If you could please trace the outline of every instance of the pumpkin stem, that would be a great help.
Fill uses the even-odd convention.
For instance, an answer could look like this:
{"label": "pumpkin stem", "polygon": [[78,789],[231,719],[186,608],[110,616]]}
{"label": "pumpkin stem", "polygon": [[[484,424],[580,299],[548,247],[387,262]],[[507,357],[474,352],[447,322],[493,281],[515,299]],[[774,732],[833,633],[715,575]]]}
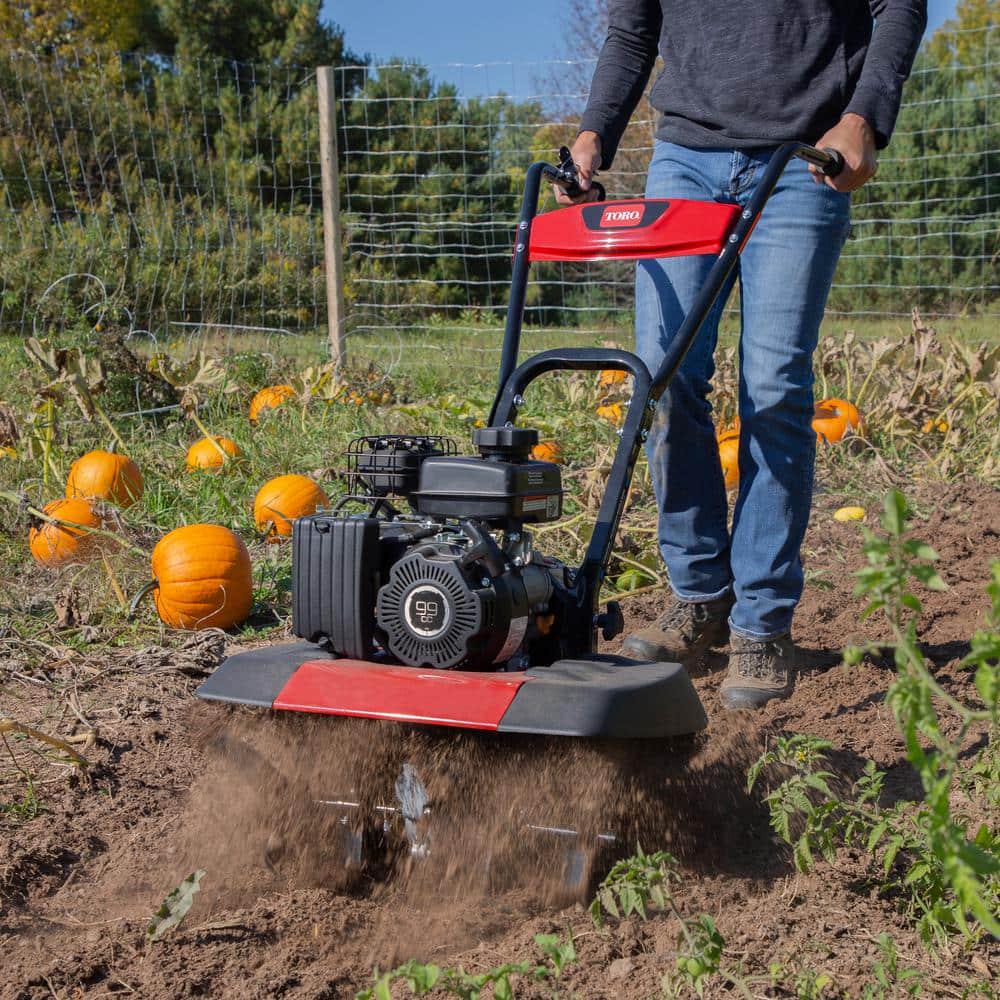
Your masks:
{"label": "pumpkin stem", "polygon": [[154,590],[158,588],[158,581],[154,578],[142,587],[134,596],[129,604],[127,617],[130,620],[134,618],[137,612],[138,606],[145,597]]}

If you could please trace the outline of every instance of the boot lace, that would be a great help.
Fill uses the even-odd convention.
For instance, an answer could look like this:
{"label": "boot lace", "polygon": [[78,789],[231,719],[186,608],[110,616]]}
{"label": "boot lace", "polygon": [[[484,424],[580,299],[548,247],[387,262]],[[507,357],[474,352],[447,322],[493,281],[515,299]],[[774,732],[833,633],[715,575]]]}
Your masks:
{"label": "boot lace", "polygon": [[787,678],[789,666],[788,659],[780,645],[772,642],[759,642],[731,651],[737,659],[737,668],[740,676],[784,684]]}
{"label": "boot lace", "polygon": [[663,631],[676,630],[688,643],[693,639],[696,620],[695,605],[678,601],[668,607],[660,620],[659,626]]}

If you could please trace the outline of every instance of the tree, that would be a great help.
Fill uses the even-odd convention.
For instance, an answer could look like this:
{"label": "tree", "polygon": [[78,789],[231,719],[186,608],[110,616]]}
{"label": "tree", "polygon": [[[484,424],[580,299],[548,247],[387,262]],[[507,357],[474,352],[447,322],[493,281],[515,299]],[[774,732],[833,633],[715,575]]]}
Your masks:
{"label": "tree", "polygon": [[156,6],[148,0],[7,0],[0,8],[0,36],[27,47],[46,49],[72,49],[80,45],[105,46],[115,51],[126,52],[141,48],[157,48],[166,41],[160,29]]}
{"label": "tree", "polygon": [[321,0],[158,0],[155,4],[163,28],[170,41],[167,53],[188,61],[194,58],[214,57],[239,62],[273,65],[294,65],[306,67],[362,62],[357,56],[346,49],[342,29],[320,20]]}

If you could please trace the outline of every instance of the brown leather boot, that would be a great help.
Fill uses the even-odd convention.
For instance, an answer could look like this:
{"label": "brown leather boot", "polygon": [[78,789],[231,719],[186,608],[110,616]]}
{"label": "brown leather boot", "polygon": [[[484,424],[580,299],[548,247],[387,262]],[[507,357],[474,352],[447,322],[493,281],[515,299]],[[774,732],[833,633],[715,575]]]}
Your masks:
{"label": "brown leather boot", "polygon": [[754,640],[735,635],[731,636],[728,673],[721,686],[720,695],[722,705],[729,710],[758,709],[771,700],[788,698],[793,691],[796,665],[796,650],[789,635],[787,634],[768,640]]}
{"label": "brown leather boot", "polygon": [[733,604],[732,595],[726,595],[715,600],[697,603],[683,602],[675,599],[657,624],[637,631],[625,639],[622,650],[625,655],[649,662],[681,662],[693,659],[711,647],[725,645],[729,637],[728,617]]}

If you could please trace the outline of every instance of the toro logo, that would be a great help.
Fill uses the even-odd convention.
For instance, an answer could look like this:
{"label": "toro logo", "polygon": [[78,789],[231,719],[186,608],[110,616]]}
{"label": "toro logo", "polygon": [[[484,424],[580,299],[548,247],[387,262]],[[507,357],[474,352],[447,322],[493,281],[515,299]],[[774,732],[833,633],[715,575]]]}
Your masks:
{"label": "toro logo", "polygon": [[643,212],[641,206],[631,207],[620,207],[610,206],[605,208],[599,223],[600,228],[615,227],[633,227],[641,224]]}

